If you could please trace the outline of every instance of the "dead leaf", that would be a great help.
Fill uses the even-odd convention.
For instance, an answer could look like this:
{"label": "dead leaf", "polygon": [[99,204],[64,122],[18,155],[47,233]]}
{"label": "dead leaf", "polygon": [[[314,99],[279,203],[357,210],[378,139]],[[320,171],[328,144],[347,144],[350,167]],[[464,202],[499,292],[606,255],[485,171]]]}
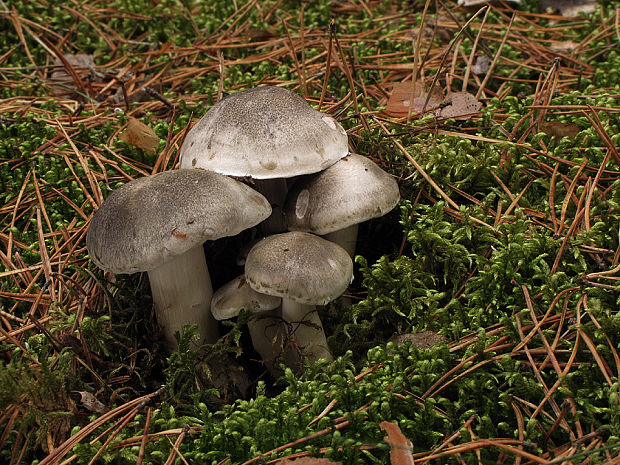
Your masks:
{"label": "dead leaf", "polygon": [[121,105],[125,104],[125,93],[127,93],[127,103],[131,104],[135,102],[141,102],[150,100],[152,97],[145,88],[141,88],[136,91],[134,89],[141,86],[149,80],[147,79],[137,82],[133,82],[129,81],[125,83],[125,91],[124,93],[122,86],[119,86],[116,91],[112,98],[113,103],[116,105]]}
{"label": "dead leaf", "polygon": [[552,42],[549,48],[552,52],[559,53],[568,53],[572,52],[578,48],[580,44],[573,41],[568,40],[566,41],[556,42]]}
{"label": "dead leaf", "polygon": [[[77,72],[84,70],[92,70],[95,66],[93,55],[83,54],[79,54],[75,55],[67,54],[63,56],[71,66]],[[66,69],[64,68],[63,63],[59,58],[56,58],[54,62],[54,66],[63,66],[52,73],[51,76],[52,80],[63,82],[73,82],[73,79]]]}
{"label": "dead leaf", "polygon": [[458,120],[468,120],[473,114],[478,112],[482,106],[482,103],[477,100],[472,94],[465,92],[455,92],[450,94],[449,94],[441,104],[441,109],[439,112],[439,116],[443,118],[452,118]]}
{"label": "dead leaf", "polygon": [[[51,85],[51,93],[56,96],[66,95],[70,95],[75,98],[78,94],[72,93],[64,85],[74,89],[75,85],[73,77],[65,67],[60,58],[56,58],[54,64],[57,68],[51,74],[49,81]],[[96,72],[94,72],[95,63],[92,55],[84,54],[71,55],[67,53],[64,57],[74,71],[81,79],[90,74],[90,79],[96,82],[100,82]]]}
{"label": "dead leaf", "polygon": [[393,336],[390,341],[398,345],[402,345],[407,341],[411,341],[412,345],[414,345],[422,349],[430,348],[441,342],[445,342],[445,337],[433,331],[425,331],[420,333],[413,333],[401,334]]}
{"label": "dead leaf", "polygon": [[572,140],[580,131],[579,127],[572,123],[564,123],[557,121],[552,121],[548,122],[543,122],[540,127],[541,130],[547,134],[558,139],[565,137],[567,137]]}
{"label": "dead leaf", "polygon": [[[385,113],[390,116],[399,117],[408,116],[411,103],[411,95],[412,85],[411,81],[395,83],[386,106]],[[417,83],[414,96],[412,114],[418,114],[427,113],[437,108],[444,98],[443,91],[438,87],[434,87],[429,98],[428,102],[425,107],[424,105],[428,96],[428,91],[427,86],[423,83]]]}
{"label": "dead leaf", "polygon": [[152,153],[155,153],[158,147],[160,139],[151,128],[138,120],[134,118],[130,118],[126,130],[119,135],[119,139],[128,143],[134,146],[145,150]]}
{"label": "dead leaf", "polygon": [[[424,37],[435,37],[436,40],[442,43],[448,42],[454,37],[454,30],[451,28],[443,25],[452,24],[453,22],[451,17],[447,14],[441,14],[439,13],[434,16],[434,21],[427,21],[423,30]],[[416,40],[419,32],[418,27],[411,28],[410,37],[414,40]]]}
{"label": "dead leaf", "polygon": [[404,435],[397,424],[384,421],[379,424],[381,430],[385,431],[388,435],[383,440],[390,445],[390,457],[391,465],[414,465],[413,453],[413,445]]}
{"label": "dead leaf", "polygon": [[594,0],[541,0],[539,8],[543,12],[552,12],[557,11],[561,16],[568,17],[578,17],[580,13],[589,14],[595,12],[598,5],[598,2]]}
{"label": "dead leaf", "polygon": [[342,462],[334,462],[324,458],[302,457],[303,458],[291,459],[287,459],[281,460],[276,463],[279,465],[292,465],[290,464],[297,465],[342,465]]}
{"label": "dead leaf", "polygon": [[108,410],[105,405],[98,400],[94,395],[86,391],[77,391],[81,396],[81,403],[87,410],[98,413],[106,413]]}
{"label": "dead leaf", "polygon": [[[466,92],[455,92],[450,94],[444,98],[442,89],[434,87],[429,98],[427,87],[422,83],[416,85],[415,94],[413,101],[413,113],[418,115],[423,114],[432,114],[445,118],[453,118],[459,120],[466,120],[479,111],[482,105],[473,95]],[[395,83],[387,103],[384,113],[390,116],[399,117],[408,116],[411,97],[411,81]],[[428,102],[424,105],[427,99],[428,97]]]}
{"label": "dead leaf", "polygon": [[[457,0],[457,5],[466,7],[479,5],[487,3],[489,3],[489,0]],[[508,0],[508,1],[519,4],[521,3],[521,0]]]}
{"label": "dead leaf", "polygon": [[249,40],[257,42],[270,39],[274,37],[278,36],[278,31],[275,27],[271,26],[269,27],[252,27],[248,28],[246,33]]}
{"label": "dead leaf", "polygon": [[487,55],[483,55],[477,56],[475,64],[472,65],[471,70],[474,74],[479,75],[485,75],[488,73],[490,66],[490,59]]}

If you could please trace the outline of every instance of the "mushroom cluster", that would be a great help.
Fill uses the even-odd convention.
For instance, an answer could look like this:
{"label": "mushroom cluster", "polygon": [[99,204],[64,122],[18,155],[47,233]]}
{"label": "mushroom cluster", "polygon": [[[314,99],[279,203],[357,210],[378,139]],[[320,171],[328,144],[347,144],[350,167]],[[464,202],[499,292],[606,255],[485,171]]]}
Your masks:
{"label": "mushroom cluster", "polygon": [[180,152],[180,168],[200,168],[231,176],[253,178],[256,188],[271,202],[273,214],[262,228],[267,234],[285,231],[282,209],[287,190],[286,179],[301,175],[318,172],[326,169],[348,153],[347,133],[338,122],[330,116],[315,110],[300,96],[283,88],[267,86],[234,93],[217,102],[193,127],[187,135]]}
{"label": "mushroom cluster", "polygon": [[206,241],[234,235],[265,220],[272,213],[269,204],[263,196],[244,184],[222,175],[208,171],[180,169],[135,179],[114,191],[94,214],[87,233],[86,242],[91,260],[103,270],[118,273],[148,272],[157,321],[163,328],[166,345],[170,350],[176,346],[175,333],[186,325],[197,324],[201,340],[212,343],[218,339],[217,327],[210,311],[213,291],[202,244]]}
{"label": "mushroom cluster", "polygon": [[[388,213],[400,199],[396,181],[368,158],[349,152],[347,133],[333,117],[315,110],[301,96],[280,87],[260,87],[235,93],[216,103],[189,131],[180,152],[180,169],[134,180],[112,193],[93,217],[87,236],[87,246],[92,260],[102,269],[118,273],[148,272],[156,314],[170,348],[174,347],[174,334],[188,324],[198,324],[201,339],[212,343],[217,337],[216,320],[232,318],[245,309],[253,314],[248,323],[254,347],[273,373],[280,355],[288,366],[299,367],[306,361],[332,359],[317,309],[342,295],[352,280],[357,226],[361,222]],[[257,226],[264,237],[248,248],[244,273],[213,293],[202,245],[205,241],[233,235]],[[243,177],[255,190],[232,177]]]}
{"label": "mushroom cluster", "polygon": [[285,351],[285,360],[289,366],[302,366],[304,355],[312,362],[321,358],[332,359],[316,306],[326,304],[339,297],[351,282],[353,277],[353,264],[351,258],[343,248],[334,243],[308,233],[298,232],[288,232],[267,237],[256,244],[249,252],[245,266],[245,274],[248,285],[259,293],[282,298],[281,313],[283,320],[295,326],[293,333],[297,348],[301,349],[302,357],[296,357],[296,352]]}

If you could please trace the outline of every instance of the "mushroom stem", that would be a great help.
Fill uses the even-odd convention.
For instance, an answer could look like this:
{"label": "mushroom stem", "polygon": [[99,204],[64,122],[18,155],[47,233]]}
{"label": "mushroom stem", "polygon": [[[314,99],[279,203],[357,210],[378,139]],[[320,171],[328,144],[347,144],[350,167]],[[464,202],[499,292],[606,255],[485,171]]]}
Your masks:
{"label": "mushroom stem", "polygon": [[175,338],[175,332],[181,332],[185,325],[197,324],[201,342],[214,343],[218,337],[217,323],[212,316],[210,308],[213,291],[202,244],[200,244],[179,255],[166,263],[148,272],[155,312],[159,325],[163,328],[166,345],[170,351],[178,345]]}
{"label": "mushroom stem", "polygon": [[263,233],[267,235],[272,234],[281,233],[287,230],[283,209],[288,190],[287,186],[286,179],[282,178],[275,178],[271,179],[256,179],[254,185],[255,189],[265,197],[269,202],[272,208],[272,212],[270,216],[261,223]]}
{"label": "mushroom stem", "polygon": [[[329,349],[324,332],[322,324],[315,306],[297,303],[289,299],[282,298],[282,318],[286,321],[294,325],[294,336],[305,357],[312,363],[322,358],[332,362],[333,357]],[[300,362],[289,364],[289,359],[292,356],[287,349],[285,356],[288,366],[294,366]]]}
{"label": "mushroom stem", "polygon": [[348,252],[349,256],[353,258],[355,254],[356,245],[358,233],[358,224],[354,224],[343,229],[339,230],[323,235],[322,237],[341,246],[343,248]]}
{"label": "mushroom stem", "polygon": [[276,368],[277,359],[283,351],[282,325],[278,310],[272,310],[253,315],[248,321],[248,327],[253,346],[258,353],[269,370],[274,375],[281,374]]}

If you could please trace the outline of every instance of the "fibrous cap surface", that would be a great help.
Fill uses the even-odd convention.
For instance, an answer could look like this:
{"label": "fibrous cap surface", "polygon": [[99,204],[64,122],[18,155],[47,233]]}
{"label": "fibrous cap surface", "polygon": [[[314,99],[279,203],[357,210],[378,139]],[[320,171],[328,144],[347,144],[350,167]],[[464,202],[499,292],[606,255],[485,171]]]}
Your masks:
{"label": "fibrous cap surface", "polygon": [[266,86],[234,93],[215,104],[194,126],[187,135],[180,152],[181,168],[201,168],[231,176],[248,177],[259,179],[284,178],[321,171],[334,163],[348,153],[348,141],[346,132],[338,122],[329,115],[316,111],[300,96],[284,88]]}
{"label": "fibrous cap surface", "polygon": [[350,154],[322,172],[300,179],[294,186],[287,198],[285,213],[289,230],[299,230],[321,235],[327,234],[370,219],[384,215],[395,207],[400,198],[398,184],[391,176],[366,157],[356,154]]}
{"label": "fibrous cap surface", "polygon": [[205,241],[234,235],[259,223],[271,214],[271,208],[267,200],[260,194],[244,184],[222,175],[204,170],[175,170],[136,179],[124,185],[112,193],[95,213],[89,227],[86,240],[88,251],[93,262],[102,269],[116,273],[129,273],[151,270]]}
{"label": "fibrous cap surface", "polygon": [[249,253],[245,265],[246,282],[255,290],[261,293],[282,297],[299,303],[311,305],[324,305],[341,295],[353,278],[353,266],[351,258],[345,250],[336,244],[311,234],[302,232],[288,232],[267,237],[256,244]]}

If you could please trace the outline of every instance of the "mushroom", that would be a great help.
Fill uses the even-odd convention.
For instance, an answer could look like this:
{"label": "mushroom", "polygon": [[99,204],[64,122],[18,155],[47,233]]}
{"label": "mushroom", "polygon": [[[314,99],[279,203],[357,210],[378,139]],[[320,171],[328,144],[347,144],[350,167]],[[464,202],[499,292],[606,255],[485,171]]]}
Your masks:
{"label": "mushroom", "polygon": [[300,96],[284,88],[267,86],[236,92],[217,102],[189,131],[180,151],[180,168],[201,168],[230,176],[250,177],[256,180],[255,188],[269,200],[273,207],[273,214],[263,228],[266,233],[281,232],[285,231],[282,209],[287,190],[285,178],[322,171],[348,153],[348,141],[346,132],[338,122],[329,115],[316,111]]}
{"label": "mushroom", "polygon": [[[245,275],[248,285],[259,293],[282,297],[282,318],[295,326],[293,334],[299,346],[311,362],[323,358],[331,361],[333,358],[328,346],[320,319],[316,310],[316,305],[324,305],[340,296],[352,280],[353,268],[351,257],[338,245],[314,235],[302,232],[288,232],[267,237],[256,244],[249,252],[245,266]],[[290,353],[284,357],[289,365],[297,365],[299,361]]]}
{"label": "mushroom", "polygon": [[242,310],[248,310],[257,316],[248,319],[248,326],[253,346],[273,373],[274,363],[280,351],[276,350],[278,337],[278,327],[274,323],[274,317],[280,318],[275,311],[281,304],[282,298],[260,293],[252,289],[247,283],[244,275],[240,275],[217,290],[213,295],[211,306],[212,314],[216,320],[222,320],[237,317]]}
{"label": "mushroom", "polygon": [[197,324],[201,340],[211,343],[217,340],[217,325],[210,312],[210,305],[213,292],[202,245],[206,241],[234,235],[257,224],[269,216],[271,209],[266,199],[248,186],[225,176],[202,170],[176,170],[136,179],[124,185],[112,193],[95,213],[89,227],[86,242],[90,257],[95,264],[104,270],[116,273],[148,272],[155,312],[159,323],[163,328],[167,347],[172,350],[176,345],[174,334],[186,325]]}
{"label": "mushroom", "polygon": [[289,230],[309,232],[320,235],[340,245],[353,257],[357,238],[358,224],[367,220],[384,215],[395,207],[400,198],[397,182],[387,173],[366,157],[351,153],[322,172],[302,178],[295,183],[288,196],[285,207],[285,214]]}

